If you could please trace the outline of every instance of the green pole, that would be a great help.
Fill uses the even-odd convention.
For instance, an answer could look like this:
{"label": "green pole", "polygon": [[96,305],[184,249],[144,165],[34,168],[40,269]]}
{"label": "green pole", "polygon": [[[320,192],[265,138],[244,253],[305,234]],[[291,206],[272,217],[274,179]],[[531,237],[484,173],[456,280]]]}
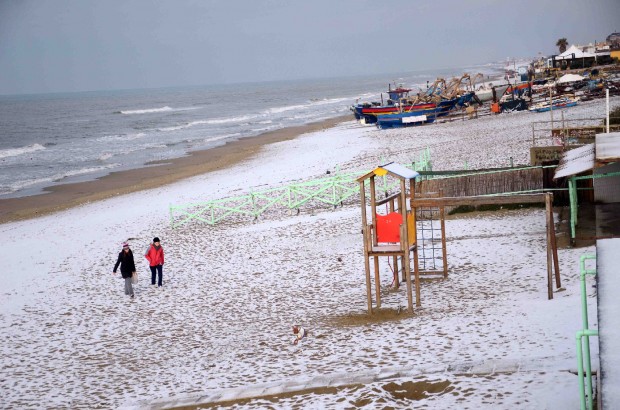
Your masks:
{"label": "green pole", "polygon": [[[596,259],[595,255],[582,255],[580,258],[580,285],[581,293],[582,321],[583,331],[577,332],[578,352],[578,362],[580,390],[580,398],[585,394],[583,386],[583,360],[585,357],[585,366],[588,397],[588,408],[592,409],[593,400],[592,396],[593,392],[592,385],[591,364],[589,336],[598,336],[598,331],[588,329],[589,325],[588,318],[586,282],[585,279],[587,274],[596,275],[596,269],[586,269],[585,261],[589,259]],[[585,348],[583,347],[581,339],[585,336]],[[585,409],[585,401],[582,401],[582,409]]]}
{"label": "green pole", "polygon": [[571,240],[575,242],[576,232],[575,228],[577,223],[576,217],[577,212],[576,208],[577,206],[577,202],[576,195],[577,197],[576,186],[576,182],[573,176],[568,180],[569,186],[569,191],[570,213]]}
{"label": "green pole", "polygon": [[[578,366],[578,376],[580,395],[580,406],[581,410],[586,410],[586,403],[584,385],[584,370],[583,366],[582,343],[581,341],[582,337],[586,337],[587,340],[591,336],[598,336],[598,330],[593,330],[586,329],[577,332],[576,335],[577,350]],[[592,392],[591,377],[588,377],[588,389],[589,393],[588,398],[588,409],[591,410],[593,409],[593,401]],[[586,346],[588,346],[588,342],[586,340]]]}

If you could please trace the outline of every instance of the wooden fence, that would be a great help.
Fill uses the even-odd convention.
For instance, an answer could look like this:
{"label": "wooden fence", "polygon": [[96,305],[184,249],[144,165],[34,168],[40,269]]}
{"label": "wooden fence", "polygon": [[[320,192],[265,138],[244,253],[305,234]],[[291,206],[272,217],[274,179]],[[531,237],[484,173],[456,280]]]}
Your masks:
{"label": "wooden fence", "polygon": [[439,176],[435,173],[432,179],[421,180],[416,183],[416,196],[425,197],[441,191],[445,197],[467,197],[485,195],[514,193],[540,192],[545,188],[543,182],[543,167],[528,167],[526,168],[513,168],[493,170],[487,170],[483,172],[474,172],[467,174]]}

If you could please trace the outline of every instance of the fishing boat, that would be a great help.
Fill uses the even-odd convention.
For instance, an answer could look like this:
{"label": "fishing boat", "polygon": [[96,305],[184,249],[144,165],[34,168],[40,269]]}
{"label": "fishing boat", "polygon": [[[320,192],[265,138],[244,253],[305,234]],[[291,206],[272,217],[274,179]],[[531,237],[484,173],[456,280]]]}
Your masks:
{"label": "fishing boat", "polygon": [[388,94],[389,98],[386,104],[375,102],[370,103],[368,102],[358,103],[352,106],[351,110],[354,114],[356,120],[362,120],[367,124],[372,124],[377,122],[377,115],[395,114],[403,112],[411,112],[421,110],[432,109],[436,109],[436,104],[427,102],[415,103],[409,99],[409,92],[412,90],[400,86],[393,88],[388,84]]}
{"label": "fishing boat", "polygon": [[378,106],[356,106],[354,113],[356,119],[363,120],[367,124],[373,124],[377,122],[377,117],[381,115],[397,114],[401,112],[401,108],[405,112],[407,112],[430,109],[434,110],[436,108],[436,104],[432,103],[425,103],[421,104],[406,104],[400,105]]}
{"label": "fishing boat", "polygon": [[568,97],[559,97],[561,98],[554,99],[552,105],[547,101],[532,105],[529,109],[529,111],[538,112],[546,112],[551,110],[551,108],[556,109],[572,107],[577,105],[577,99]]}
{"label": "fishing boat", "polygon": [[389,128],[396,128],[412,126],[431,123],[434,122],[438,108],[434,104],[430,104],[432,107],[386,114],[377,115],[376,119],[377,127],[382,129]]}
{"label": "fishing boat", "polygon": [[532,86],[532,82],[521,82],[521,83],[510,85],[505,92],[507,94],[512,94],[519,97],[523,95],[529,91]]}
{"label": "fishing boat", "polygon": [[463,94],[457,98],[457,102],[456,103],[459,107],[463,107],[470,103],[470,102],[476,98],[475,93],[476,92],[470,91]]}
{"label": "fishing boat", "polygon": [[436,113],[436,117],[442,117],[448,115],[451,110],[456,106],[459,100],[459,98],[454,98],[450,99],[443,99],[438,103],[437,104]]}
{"label": "fishing boat", "polygon": [[495,97],[498,101],[508,88],[511,85],[506,83],[507,84],[502,84],[494,86],[490,84],[481,86],[478,90],[475,91],[476,96],[481,102],[485,102],[493,100],[493,89],[495,89]]}

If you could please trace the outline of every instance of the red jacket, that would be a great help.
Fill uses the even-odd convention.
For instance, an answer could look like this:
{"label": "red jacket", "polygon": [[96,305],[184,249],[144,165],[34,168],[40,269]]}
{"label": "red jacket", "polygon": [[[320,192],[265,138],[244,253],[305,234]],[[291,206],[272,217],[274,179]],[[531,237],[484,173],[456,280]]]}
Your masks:
{"label": "red jacket", "polygon": [[147,250],[145,254],[146,259],[149,261],[149,265],[151,266],[164,265],[164,252],[163,247],[160,246],[157,250],[152,243]]}

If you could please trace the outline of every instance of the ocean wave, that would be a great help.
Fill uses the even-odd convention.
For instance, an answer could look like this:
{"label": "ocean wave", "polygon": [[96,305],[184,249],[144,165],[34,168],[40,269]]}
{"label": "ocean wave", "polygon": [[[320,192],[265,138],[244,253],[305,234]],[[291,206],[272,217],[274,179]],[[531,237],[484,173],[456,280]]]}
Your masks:
{"label": "ocean wave", "polygon": [[165,132],[173,131],[190,128],[194,126],[208,124],[210,124],[209,120],[197,120],[199,121],[194,121],[184,124],[168,127],[158,128],[158,131]]}
{"label": "ocean wave", "polygon": [[93,173],[110,169],[117,167],[120,164],[109,164],[109,165],[94,167],[83,168],[74,170],[68,171],[64,173],[59,177],[53,180],[58,181],[69,177]]}
{"label": "ocean wave", "polygon": [[258,116],[255,115],[245,115],[241,116],[224,118],[220,118],[211,120],[208,120],[204,123],[209,124],[221,124],[233,122],[239,122],[254,119]]}
{"label": "ocean wave", "polygon": [[333,98],[329,99],[327,98],[313,101],[310,105],[311,106],[316,106],[332,104],[340,103],[345,101],[349,101],[351,97],[340,97],[338,98]]}
{"label": "ocean wave", "polygon": [[125,110],[115,111],[114,113],[129,115],[138,114],[158,113],[161,112],[169,112],[184,111],[200,109],[200,107],[188,107],[172,108],[168,106],[157,108],[144,109],[132,110]]}
{"label": "ocean wave", "polygon": [[130,115],[134,114],[138,114],[153,113],[162,112],[173,111],[173,109],[172,108],[168,106],[164,106],[164,107],[148,109],[132,110],[126,110],[116,111],[115,113]]}
{"label": "ocean wave", "polygon": [[48,184],[52,182],[57,182],[70,177],[103,171],[118,167],[121,164],[111,164],[103,166],[82,168],[68,171],[63,173],[59,173],[41,178],[30,179],[13,183],[7,186],[2,186],[0,193],[0,195],[13,193],[35,185],[44,184]]}
{"label": "ocean wave", "polygon": [[42,145],[36,143],[31,145],[23,147],[17,148],[12,148],[0,150],[0,158],[4,158],[17,156],[34,152],[47,149]]}
{"label": "ocean wave", "polygon": [[122,141],[134,140],[142,138],[147,135],[144,133],[137,133],[133,134],[124,134],[108,135],[101,137],[94,139],[99,142]]}
{"label": "ocean wave", "polygon": [[258,117],[255,115],[242,115],[244,116],[239,116],[224,118],[219,118],[207,120],[200,120],[194,121],[184,124],[177,125],[175,126],[158,128],[157,130],[163,132],[167,132],[190,128],[199,125],[212,125],[232,123],[245,121],[252,120]]}
{"label": "ocean wave", "polygon": [[274,114],[279,114],[284,113],[290,111],[300,111],[309,109],[313,109],[314,107],[326,105],[342,103],[342,102],[351,100],[351,97],[337,97],[339,98],[334,98],[312,99],[309,103],[305,104],[298,104],[286,106],[276,107],[270,108],[262,112],[267,115]]}
{"label": "ocean wave", "polygon": [[208,138],[206,138],[202,141],[207,142],[213,142],[229,138],[235,137],[241,135],[241,133],[231,133],[233,134],[228,134],[216,136]]}
{"label": "ocean wave", "polygon": [[298,110],[309,107],[309,104],[305,104],[301,105],[294,105],[278,107],[271,108],[264,111],[264,113],[269,114],[277,114],[293,110]]}

